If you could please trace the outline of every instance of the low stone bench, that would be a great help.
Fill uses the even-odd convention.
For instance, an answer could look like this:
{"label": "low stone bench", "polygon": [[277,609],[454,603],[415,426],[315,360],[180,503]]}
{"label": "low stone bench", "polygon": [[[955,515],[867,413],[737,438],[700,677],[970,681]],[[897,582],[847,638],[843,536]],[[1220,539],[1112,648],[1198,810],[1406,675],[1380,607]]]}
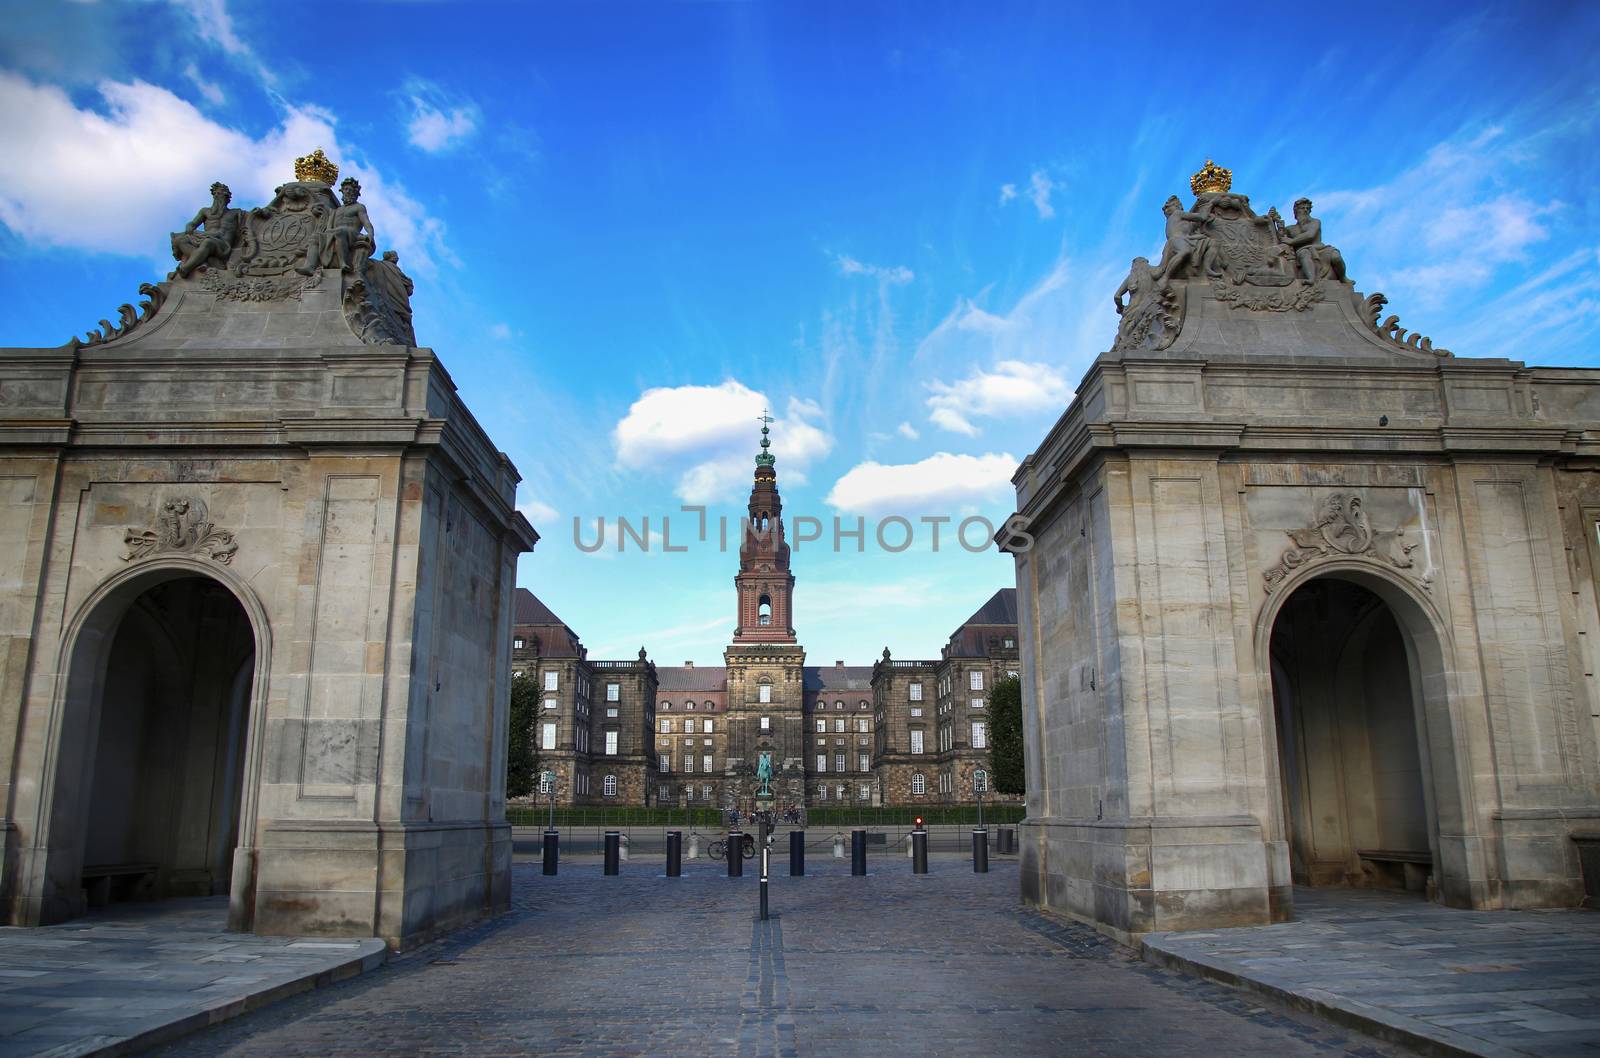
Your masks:
{"label": "low stone bench", "polygon": [[131,863],[123,864],[84,866],[81,872],[88,907],[103,907],[110,903],[114,883],[123,882],[119,887],[123,895],[137,899],[145,897],[153,886],[158,868],[155,863]]}
{"label": "low stone bench", "polygon": [[1408,891],[1426,892],[1432,872],[1433,863],[1431,853],[1424,851],[1370,849],[1355,851],[1364,867],[1370,865],[1383,881],[1394,883]]}

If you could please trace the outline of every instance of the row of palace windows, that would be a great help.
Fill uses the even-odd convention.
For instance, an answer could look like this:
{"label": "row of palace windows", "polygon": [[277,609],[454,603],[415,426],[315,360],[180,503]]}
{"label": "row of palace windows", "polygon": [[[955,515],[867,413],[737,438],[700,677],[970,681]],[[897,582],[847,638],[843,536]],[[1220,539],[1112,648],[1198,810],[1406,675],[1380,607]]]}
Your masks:
{"label": "row of palace windows", "polygon": [[[911,784],[911,794],[918,796],[925,795],[927,791],[927,783],[924,773],[919,772],[912,775]],[[988,777],[986,770],[978,769],[973,774],[973,787],[976,792],[989,792]],[[944,772],[939,775],[941,792],[949,793],[953,792],[953,780],[950,772]]]}
{"label": "row of palace windows", "polygon": [[[870,801],[872,793],[872,785],[863,783],[856,786],[856,798],[861,801]],[[848,788],[846,784],[836,784],[833,788],[833,799],[840,801],[847,800]],[[826,801],[830,800],[830,788],[826,785],[819,785],[817,789],[817,800]]]}
{"label": "row of palace windows", "polygon": [[[865,772],[871,770],[870,755],[866,753],[857,753],[857,771]],[[815,771],[819,773],[825,773],[829,770],[828,765],[828,755],[824,753],[818,753],[815,757],[816,766]],[[842,772],[846,771],[846,762],[847,754],[837,752],[834,756],[833,771]]]}
{"label": "row of palace windows", "polygon": [[[557,738],[558,724],[552,720],[541,724],[540,750],[555,750],[557,746]],[[575,752],[586,753],[590,751],[590,740],[588,727],[580,726],[575,729]],[[604,734],[605,755],[619,755],[619,732],[615,730],[606,730]]]}
{"label": "row of palace windows", "polygon": [[[714,720],[710,717],[704,718],[703,723],[697,725],[697,719],[685,717],[683,724],[683,732],[689,734],[697,733],[697,728],[707,734],[714,733]],[[672,719],[663,717],[660,721],[660,733],[669,734],[674,731]]]}
{"label": "row of palace windows", "polygon": [[[580,770],[575,775],[576,789],[577,795],[587,795],[590,791],[589,773]],[[611,797],[616,796],[618,786],[616,774],[608,774],[603,777],[602,785],[604,796]],[[538,787],[539,794],[548,795],[552,793],[553,783],[553,773],[549,771],[543,771],[540,776]]]}
{"label": "row of palace windows", "polygon": [[[683,702],[683,708],[688,711],[694,711],[697,707],[697,703],[693,700],[687,700]],[[672,702],[667,700],[662,700],[659,704],[660,709],[664,711],[670,711],[673,707]],[[708,700],[703,703],[706,710],[710,711],[714,711],[717,705],[712,701]]]}
{"label": "row of palace windows", "polygon": [[[857,717],[856,722],[856,732],[864,734],[869,733],[870,729],[868,717]],[[837,733],[843,733],[847,731],[846,717],[834,717],[833,731]],[[815,731],[820,734],[828,732],[828,723],[826,718],[818,717],[815,721]]]}
{"label": "row of palace windows", "polygon": [[[658,789],[658,800],[666,802],[672,802],[676,800],[676,791],[672,785],[660,785]],[[699,800],[710,802],[714,799],[713,789],[712,785],[700,785],[699,790]],[[696,800],[696,787],[692,784],[685,784],[683,788],[685,800],[692,801]]]}

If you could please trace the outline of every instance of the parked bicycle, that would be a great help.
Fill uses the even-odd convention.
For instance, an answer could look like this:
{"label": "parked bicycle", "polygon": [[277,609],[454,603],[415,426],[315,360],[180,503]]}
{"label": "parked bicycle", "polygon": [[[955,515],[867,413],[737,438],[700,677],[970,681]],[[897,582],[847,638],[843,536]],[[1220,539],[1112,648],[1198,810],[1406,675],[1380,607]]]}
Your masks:
{"label": "parked bicycle", "polygon": [[[708,846],[707,854],[710,859],[714,860],[723,859],[727,851],[726,840],[718,838],[712,841]],[[756,844],[754,835],[744,834],[742,838],[742,845],[741,854],[743,859],[751,859],[755,856]]]}

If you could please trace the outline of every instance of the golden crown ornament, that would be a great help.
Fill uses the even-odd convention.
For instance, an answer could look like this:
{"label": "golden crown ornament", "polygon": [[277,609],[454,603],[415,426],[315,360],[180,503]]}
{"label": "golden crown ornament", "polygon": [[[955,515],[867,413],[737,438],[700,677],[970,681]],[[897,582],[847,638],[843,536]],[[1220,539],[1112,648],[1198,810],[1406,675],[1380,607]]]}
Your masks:
{"label": "golden crown ornament", "polygon": [[1231,189],[1232,171],[1218,166],[1208,158],[1201,169],[1191,177],[1191,190],[1196,195],[1227,192]]}
{"label": "golden crown ornament", "polygon": [[339,172],[337,165],[327,158],[320,146],[309,155],[296,158],[294,168],[296,181],[315,182],[331,186],[337,180]]}

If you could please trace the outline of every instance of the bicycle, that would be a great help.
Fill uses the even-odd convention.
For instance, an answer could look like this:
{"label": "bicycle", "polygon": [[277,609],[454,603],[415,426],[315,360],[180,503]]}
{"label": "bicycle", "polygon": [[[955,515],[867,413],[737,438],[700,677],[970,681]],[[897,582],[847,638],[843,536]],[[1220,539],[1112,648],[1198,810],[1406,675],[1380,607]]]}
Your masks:
{"label": "bicycle", "polygon": [[[708,859],[717,860],[725,858],[727,848],[725,839],[714,839],[708,846],[707,851]],[[748,834],[743,834],[741,853],[743,859],[750,859],[754,858],[756,850],[755,836]]]}

